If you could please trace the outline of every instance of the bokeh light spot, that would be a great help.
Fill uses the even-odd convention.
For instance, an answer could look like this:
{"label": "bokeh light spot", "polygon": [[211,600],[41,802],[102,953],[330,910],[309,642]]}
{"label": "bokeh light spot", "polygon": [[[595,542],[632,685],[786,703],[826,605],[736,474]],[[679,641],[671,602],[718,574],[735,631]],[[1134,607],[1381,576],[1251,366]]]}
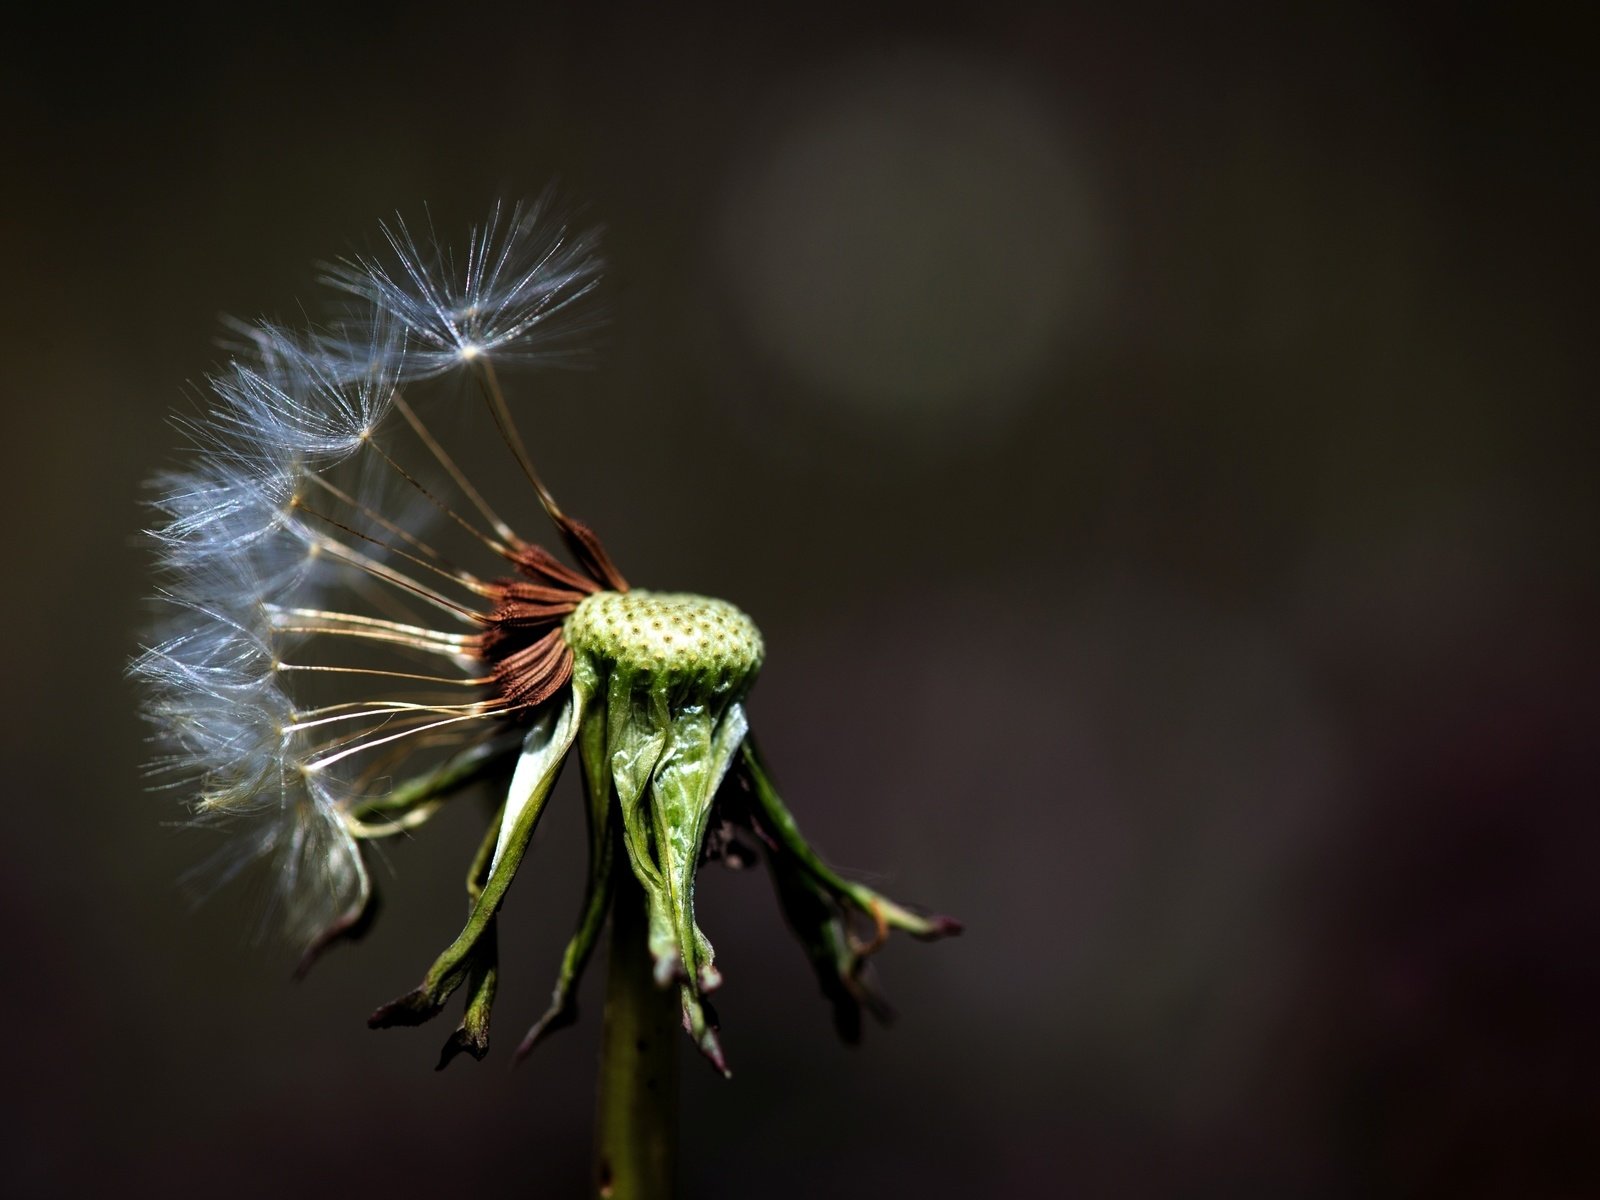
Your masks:
{"label": "bokeh light spot", "polygon": [[1084,167],[1049,102],[977,63],[929,53],[863,63],[798,97],[793,125],[762,155],[747,163],[729,190],[721,231],[725,273],[736,311],[752,344],[807,390],[875,417],[952,429],[1004,417],[1081,338],[1104,292],[1104,245]]}

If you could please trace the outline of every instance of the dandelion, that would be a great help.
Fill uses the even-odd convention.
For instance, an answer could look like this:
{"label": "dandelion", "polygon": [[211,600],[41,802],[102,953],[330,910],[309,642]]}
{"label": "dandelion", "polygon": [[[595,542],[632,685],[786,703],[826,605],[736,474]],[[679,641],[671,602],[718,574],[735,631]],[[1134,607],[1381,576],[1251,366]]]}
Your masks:
{"label": "dandelion", "polygon": [[[858,1037],[862,1012],[885,1015],[865,968],[892,929],[931,939],[958,931],[954,920],[918,913],[830,870],[800,834],[751,735],[745,702],[766,655],[762,636],[745,612],[720,599],[631,588],[591,529],[562,510],[537,473],[503,393],[496,363],[564,359],[599,274],[594,233],[570,233],[542,205],[492,214],[458,261],[431,236],[420,243],[402,221],[384,228],[391,258],[350,257],[323,273],[346,302],[325,327],[295,332],[273,324],[237,325],[233,358],[210,382],[207,408],[177,422],[191,446],[186,464],[156,479],[154,539],[163,575],[164,624],[133,665],[160,748],[151,773],[191,797],[196,821],[228,826],[241,861],[270,858],[282,923],[303,951],[302,971],[333,943],[363,931],[374,909],[369,858],[381,840],[415,830],[470,784],[496,779],[503,795],[468,874],[468,920],[413,989],[374,1012],[372,1026],[420,1024],[464,991],[465,1010],[440,1059],[485,1055],[498,970],[497,915],[567,759],[580,761],[588,820],[588,888],[546,1011],[519,1044],[517,1058],[575,1016],[574,991],[609,916],[614,924],[606,1059],[623,1065],[665,1006],[719,1072],[727,1069],[710,997],[723,979],[694,903],[697,872],[707,861],[767,861],[784,914],[811,961],[844,1037]],[[554,529],[566,559],[512,529],[424,417],[423,395],[452,373],[468,380]],[[650,1134],[606,1151],[606,1172],[623,1171]],[[452,538],[479,560],[472,570],[446,549]]]}

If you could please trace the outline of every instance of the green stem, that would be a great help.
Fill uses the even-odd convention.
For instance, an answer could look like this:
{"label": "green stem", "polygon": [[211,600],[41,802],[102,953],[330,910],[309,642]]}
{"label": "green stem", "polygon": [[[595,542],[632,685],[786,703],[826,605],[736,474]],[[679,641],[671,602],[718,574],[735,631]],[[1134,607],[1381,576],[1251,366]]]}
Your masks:
{"label": "green stem", "polygon": [[658,988],[652,973],[645,895],[629,870],[619,870],[616,877],[599,1088],[596,1182],[597,1196],[611,1200],[667,1200],[674,1195],[677,1128],[677,1041],[680,1022],[678,987]]}

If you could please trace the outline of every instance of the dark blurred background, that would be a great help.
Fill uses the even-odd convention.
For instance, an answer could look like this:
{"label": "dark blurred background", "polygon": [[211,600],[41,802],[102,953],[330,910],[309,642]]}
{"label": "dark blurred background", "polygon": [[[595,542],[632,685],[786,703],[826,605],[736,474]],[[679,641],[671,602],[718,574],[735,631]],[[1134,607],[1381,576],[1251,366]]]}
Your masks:
{"label": "dark blurred background", "polygon": [[188,16],[63,14],[10,29],[4,76],[0,372],[8,431],[6,813],[0,845],[6,1071],[0,1190],[15,1195],[580,1194],[586,1182],[600,995],[591,978],[583,1020],[512,1074],[508,1051],[543,1004],[581,892],[582,821],[570,778],[506,911],[497,1045],[488,1062],[431,1071],[446,1026],[370,1034],[366,1012],[409,986],[457,927],[475,816],[452,811],[379,867],[390,905],[374,934],[293,987],[282,948],[252,944],[248,897],[231,891],[190,912],[176,882],[201,853],[170,798],[144,792],[136,698],[123,676],[151,594],[140,486],[178,442],[163,417],[217,360],[218,314],[290,316],[315,301],[313,261],[373,244],[379,219],[427,205],[446,236],[550,182],[607,232],[609,325],[591,371],[523,379],[521,411],[555,491],[600,529],[634,581],[729,596],[757,617],[771,651],[751,712],[802,822],[832,858],[895,895],[965,917],[968,935],[934,947],[896,940],[879,962],[901,1019],[846,1051],[761,877],[711,873],[701,905],[729,982],[719,999],[732,1083],[685,1057],[684,1185],[688,1196],[1573,1196],[1594,1194],[1598,781],[1592,272],[1581,256],[1597,207],[1582,6],[1335,5],[1297,18],[1270,6],[1004,5],[805,13],[393,5],[376,18],[215,7]]}

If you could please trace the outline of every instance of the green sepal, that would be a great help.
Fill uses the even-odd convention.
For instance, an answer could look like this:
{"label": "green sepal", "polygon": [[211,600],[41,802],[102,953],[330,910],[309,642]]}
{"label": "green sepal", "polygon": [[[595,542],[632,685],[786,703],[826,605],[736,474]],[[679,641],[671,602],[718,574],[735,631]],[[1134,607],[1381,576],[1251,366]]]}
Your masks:
{"label": "green sepal", "polygon": [[893,1015],[889,1006],[864,977],[866,958],[850,936],[846,918],[835,897],[808,875],[790,855],[768,854],[768,867],[784,917],[805,951],[823,993],[833,1006],[835,1029],[842,1040],[854,1044],[861,1039],[861,1009],[866,1008],[880,1023],[887,1023]]}
{"label": "green sepal", "polygon": [[[481,939],[472,952],[467,986],[468,1000],[461,1022],[444,1045],[436,1070],[442,1070],[461,1053],[466,1053],[480,1062],[488,1052],[491,1009],[498,983],[498,917],[490,919]],[[467,874],[466,887],[470,912],[480,899],[490,872],[504,810],[503,802],[489,824]]]}
{"label": "green sepal", "polygon": [[581,724],[578,743],[584,772],[589,834],[589,873],[585,899],[577,929],[566,947],[549,1007],[530,1029],[515,1052],[515,1061],[521,1062],[545,1036],[576,1021],[575,990],[594,948],[612,902],[615,837],[611,818],[612,776],[607,752],[607,728],[603,714],[592,709]]}
{"label": "green sepal", "polygon": [[842,903],[847,903],[883,927],[900,929],[922,939],[931,940],[960,933],[962,928],[958,921],[944,916],[922,916],[899,905],[864,885],[844,879],[825,864],[801,834],[793,817],[784,806],[766,770],[753,738],[746,738],[742,750],[742,765],[747,773],[761,826],[772,838],[774,851],[787,856],[819,885]]}
{"label": "green sepal", "polygon": [[461,1022],[442,1048],[435,1070],[444,1070],[459,1054],[466,1053],[479,1062],[486,1056],[489,1048],[490,1018],[498,981],[498,950],[497,921],[491,920],[482,937],[470,954],[467,987],[468,1000]]}
{"label": "green sepal", "polygon": [[564,704],[550,707],[529,730],[511,782],[487,879],[462,932],[434,963],[419,986],[411,992],[377,1009],[367,1021],[372,1028],[419,1024],[437,1014],[448,997],[466,981],[471,971],[473,952],[489,926],[522,859],[581,722],[586,699],[575,680]]}
{"label": "green sepal", "polygon": [[704,705],[688,705],[674,713],[668,745],[653,778],[651,793],[657,858],[667,884],[679,959],[685,976],[699,993],[713,990],[722,982],[713,962],[713,947],[696,923],[694,908],[695,877],[713,799],[737,749],[747,735],[748,723],[741,704],[730,704],[717,722]]}
{"label": "green sepal", "polygon": [[731,1073],[721,1047],[715,1014],[708,1001],[688,983],[681,983],[679,987],[680,1001],[684,1029],[699,1051],[724,1078],[731,1078]]}
{"label": "green sepal", "polygon": [[609,676],[607,702],[607,750],[622,823],[624,844],[632,870],[645,892],[648,918],[647,939],[658,982],[664,986],[677,970],[678,962],[670,890],[654,853],[654,831],[649,800],[650,782],[668,742],[669,713],[668,698],[662,688],[652,687],[647,677],[618,667]]}
{"label": "green sepal", "polygon": [[360,844],[365,841],[405,832],[424,822],[449,796],[502,769],[521,744],[521,734],[502,735],[463,750],[435,768],[406,779],[381,796],[364,799],[355,804],[344,816],[345,836],[350,840],[352,858],[358,868],[358,893],[352,904],[309,943],[295,967],[294,979],[303,979],[324,953],[337,942],[359,938],[371,925],[377,904]]}

